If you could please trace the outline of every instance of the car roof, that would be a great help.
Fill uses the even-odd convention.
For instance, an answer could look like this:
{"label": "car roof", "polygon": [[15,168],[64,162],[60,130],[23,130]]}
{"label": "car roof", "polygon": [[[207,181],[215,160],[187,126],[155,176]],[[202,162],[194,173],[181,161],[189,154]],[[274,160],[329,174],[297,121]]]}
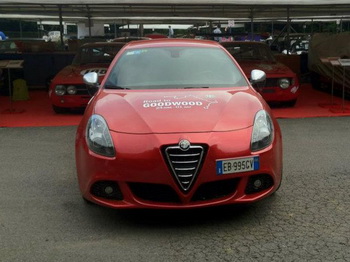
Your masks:
{"label": "car roof", "polygon": [[151,38],[147,37],[117,37],[119,38],[115,38],[111,41],[114,42],[128,42],[138,40],[151,40]]}
{"label": "car roof", "polygon": [[8,38],[1,41],[2,42],[20,42],[20,41],[22,42],[37,41],[43,42],[46,41],[41,38]]}
{"label": "car roof", "polygon": [[210,40],[187,39],[177,39],[163,38],[165,39],[160,39],[144,40],[129,42],[126,46],[127,49],[141,48],[158,47],[182,46],[186,46],[191,47],[191,46],[200,47],[221,47],[220,44],[214,41]]}
{"label": "car roof", "polygon": [[224,46],[229,46],[233,45],[231,46],[238,45],[267,45],[267,44],[263,42],[249,41],[230,41],[226,42],[221,42],[221,45]]}
{"label": "car roof", "polygon": [[81,46],[81,48],[86,47],[99,47],[110,46],[123,47],[125,44],[125,42],[95,42],[91,43],[86,43]]}

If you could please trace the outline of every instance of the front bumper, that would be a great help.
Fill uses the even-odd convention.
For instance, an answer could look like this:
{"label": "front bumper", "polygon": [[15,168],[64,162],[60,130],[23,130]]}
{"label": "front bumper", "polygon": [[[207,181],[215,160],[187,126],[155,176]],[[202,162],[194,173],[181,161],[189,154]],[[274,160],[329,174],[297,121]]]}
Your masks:
{"label": "front bumper", "polygon": [[79,108],[86,107],[91,98],[91,96],[89,95],[69,95],[57,96],[57,95],[53,93],[51,94],[50,95],[50,99],[53,106],[65,108]]}
{"label": "front bumper", "polygon": [[[110,158],[97,155],[89,150],[85,142],[85,133],[80,125],[77,132],[76,145],[76,159],[78,179],[81,192],[84,198],[101,205],[114,208],[164,208],[173,209],[201,207],[248,202],[253,202],[263,198],[274,192],[278,187],[281,181],[282,165],[282,148],[281,137],[278,128],[273,144],[262,151],[252,154],[249,148],[252,128],[231,132],[209,133],[165,134],[134,135],[111,132],[112,137],[116,150],[116,157]],[[177,145],[180,139],[186,139],[195,144],[206,144],[208,149],[202,166],[189,192],[183,192],[173,176],[161,151],[163,145]],[[260,159],[260,166],[259,170],[233,174],[216,175],[216,160],[257,155]],[[94,192],[96,183],[112,182],[120,192],[116,199],[110,199],[100,196]],[[255,176],[262,176],[270,181],[268,188],[258,192],[247,191],[248,185]]]}
{"label": "front bumper", "polygon": [[283,102],[294,101],[298,98],[300,91],[300,86],[298,85],[293,85],[286,89],[282,89],[282,88],[278,86],[272,87],[257,88],[257,90],[265,100],[265,101],[270,102]]}

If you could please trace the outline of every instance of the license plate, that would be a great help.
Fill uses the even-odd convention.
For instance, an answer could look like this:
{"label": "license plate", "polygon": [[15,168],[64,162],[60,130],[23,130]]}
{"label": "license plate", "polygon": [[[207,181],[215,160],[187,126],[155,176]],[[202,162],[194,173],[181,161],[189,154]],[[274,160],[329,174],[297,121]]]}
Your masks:
{"label": "license plate", "polygon": [[259,159],[258,155],[253,157],[247,157],[231,159],[219,160],[216,161],[216,169],[217,175],[228,174],[245,172],[257,170],[259,169]]}

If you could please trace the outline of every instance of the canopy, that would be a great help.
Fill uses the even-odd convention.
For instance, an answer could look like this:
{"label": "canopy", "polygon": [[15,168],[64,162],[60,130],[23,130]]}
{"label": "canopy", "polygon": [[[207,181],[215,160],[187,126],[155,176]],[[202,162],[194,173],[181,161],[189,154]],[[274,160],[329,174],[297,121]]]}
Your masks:
{"label": "canopy", "polygon": [[153,23],[157,20],[167,23],[179,23],[180,20],[186,23],[196,21],[218,21],[223,20],[250,21],[253,17],[255,21],[262,21],[284,19],[288,16],[292,19],[342,19],[346,20],[350,19],[350,4],[349,0],[296,0],[292,1],[288,0],[220,0],[214,1],[198,0],[117,0],[44,0],[1,0],[0,7],[1,18],[34,19],[58,19],[59,9],[61,10],[64,21],[75,21],[73,22],[85,21],[90,18],[107,22],[125,23],[126,20],[131,23],[136,23],[142,21],[148,23]]}
{"label": "canopy", "polygon": [[[292,4],[290,0],[245,0],[243,4],[241,0],[217,0],[213,1],[207,0],[118,0],[117,2],[114,0],[63,0],[59,1],[55,0],[35,0],[35,4],[69,4],[73,5],[78,4],[82,5],[89,4],[103,4],[140,5],[152,5],[156,4],[161,5],[179,5],[183,4],[188,5],[250,5],[285,5],[289,6],[306,5],[330,5],[330,0],[294,0]],[[15,3],[24,4],[32,4],[34,0],[2,0],[1,2],[4,4],[11,4]],[[332,5],[343,4],[349,4],[349,0],[332,0]]]}

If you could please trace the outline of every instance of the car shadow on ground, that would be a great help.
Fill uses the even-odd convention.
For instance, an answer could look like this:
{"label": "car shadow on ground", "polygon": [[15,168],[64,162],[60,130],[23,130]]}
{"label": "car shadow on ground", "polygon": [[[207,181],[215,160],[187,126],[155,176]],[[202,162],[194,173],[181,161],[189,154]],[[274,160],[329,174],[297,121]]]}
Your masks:
{"label": "car shadow on ground", "polygon": [[255,219],[257,215],[257,211],[260,215],[265,216],[261,213],[267,212],[279,197],[275,194],[267,198],[256,203],[246,204],[242,204],[219,206],[214,207],[179,210],[151,209],[113,209],[100,206],[93,204],[85,204],[88,213],[93,217],[98,217],[102,219],[102,221],[98,221],[94,218],[94,223],[114,224],[115,223],[131,226],[145,227],[150,228],[154,227],[159,228],[188,227],[203,225],[208,225],[232,222],[240,222],[251,219]]}

